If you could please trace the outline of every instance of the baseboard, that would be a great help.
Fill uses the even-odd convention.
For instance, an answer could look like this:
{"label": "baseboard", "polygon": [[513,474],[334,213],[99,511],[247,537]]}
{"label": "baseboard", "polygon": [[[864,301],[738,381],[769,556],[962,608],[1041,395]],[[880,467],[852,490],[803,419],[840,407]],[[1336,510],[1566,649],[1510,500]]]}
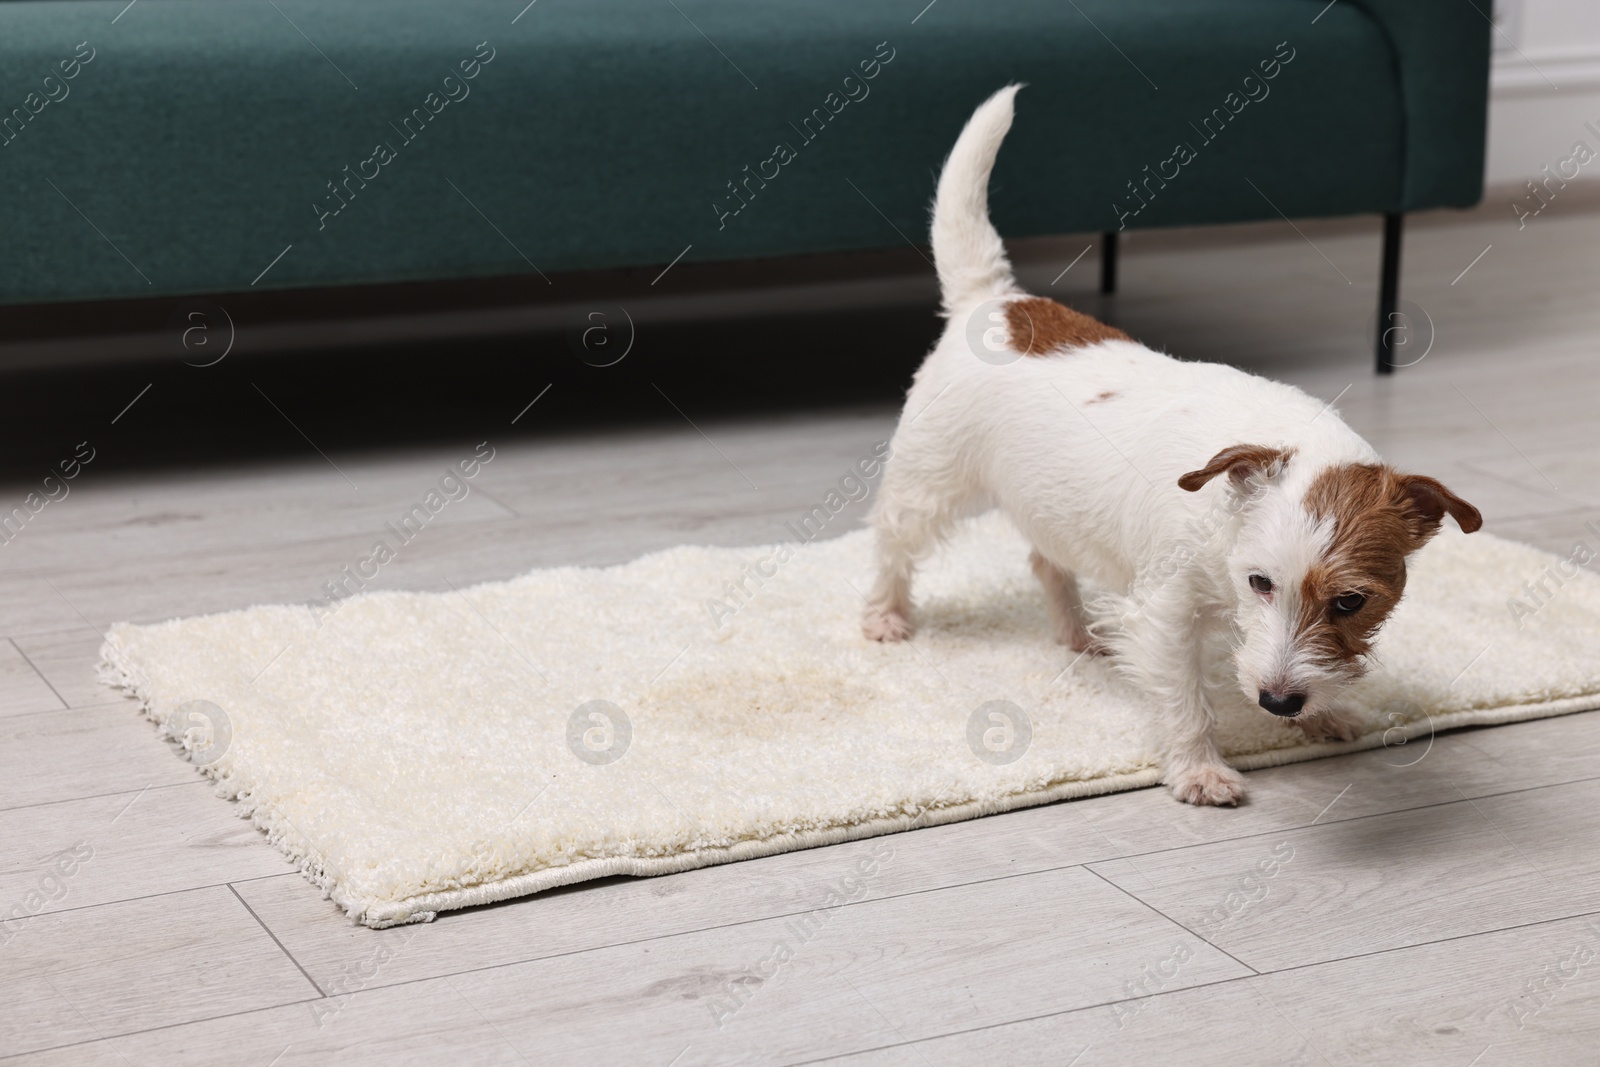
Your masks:
{"label": "baseboard", "polygon": [[1505,51],[1496,54],[1491,71],[1491,95],[1497,98],[1525,95],[1546,96],[1590,89],[1600,89],[1600,47],[1566,50]]}
{"label": "baseboard", "polygon": [[[1584,128],[1587,121],[1600,127],[1600,48],[1566,51],[1509,52],[1497,54],[1491,75],[1486,180],[1490,186],[1517,185],[1541,176],[1542,168],[1567,158],[1575,142],[1583,140],[1600,153],[1600,138]],[[1600,163],[1590,165],[1600,173]]]}

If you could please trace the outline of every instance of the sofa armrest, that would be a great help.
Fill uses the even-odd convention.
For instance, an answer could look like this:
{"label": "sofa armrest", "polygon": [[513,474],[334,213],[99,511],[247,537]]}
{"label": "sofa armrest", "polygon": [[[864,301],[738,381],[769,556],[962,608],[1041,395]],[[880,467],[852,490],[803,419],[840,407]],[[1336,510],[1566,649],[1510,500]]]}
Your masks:
{"label": "sofa armrest", "polygon": [[1478,202],[1482,197],[1487,113],[1488,79],[1492,25],[1484,12],[1489,0],[1350,0],[1382,28],[1391,45],[1405,109],[1405,149],[1401,211],[1440,206],[1468,207]]}

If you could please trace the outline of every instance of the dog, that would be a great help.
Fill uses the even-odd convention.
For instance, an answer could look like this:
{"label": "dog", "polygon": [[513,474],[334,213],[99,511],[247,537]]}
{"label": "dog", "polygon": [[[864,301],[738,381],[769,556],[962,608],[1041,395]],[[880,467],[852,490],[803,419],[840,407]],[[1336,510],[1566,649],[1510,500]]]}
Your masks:
{"label": "dog", "polygon": [[[1375,635],[1404,594],[1407,558],[1437,534],[1447,514],[1468,534],[1483,525],[1479,511],[1433,478],[1395,471],[1327,405],[1297,389],[1220,364],[1176,360],[1140,344],[1116,328],[1018,288],[986,204],[990,171],[1013,118],[1015,84],[985,101],[967,122],[941,172],[932,214],[931,241],[948,327],[913,378],[872,514],[878,574],[862,624],[867,638],[898,642],[914,634],[911,581],[916,567],[961,517],[997,506],[1032,543],[1031,565],[1043,588],[1057,639],[1081,655],[1100,654],[1159,705],[1164,780],[1178,800],[1197,805],[1235,805],[1245,796],[1244,779],[1224,760],[1214,737],[1215,709],[1237,689],[1248,703],[1298,725],[1313,740],[1353,740],[1364,725],[1337,705],[1341,692],[1368,670]],[[1121,619],[1091,622],[1077,584],[1080,573],[1126,598]]]}

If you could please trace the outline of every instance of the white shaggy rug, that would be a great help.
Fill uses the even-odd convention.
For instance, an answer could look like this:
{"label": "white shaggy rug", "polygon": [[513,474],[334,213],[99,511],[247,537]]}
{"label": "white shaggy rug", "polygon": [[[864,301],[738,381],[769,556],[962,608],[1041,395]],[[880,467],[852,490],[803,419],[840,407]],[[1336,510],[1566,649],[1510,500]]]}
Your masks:
{"label": "white shaggy rug", "polygon": [[[1148,708],[1095,657],[1079,661],[1051,640],[1023,541],[994,514],[973,521],[918,579],[924,627],[913,644],[881,645],[863,640],[857,625],[870,575],[866,532],[784,549],[672,548],[614,568],[538,570],[510,581],[443,593],[375,593],[348,600],[320,628],[309,606],[269,606],[154,625],[115,625],[103,650],[105,679],[138,695],[150,717],[353,919],[377,928],[605,875],[655,875],[1157,782]],[[1246,770],[1392,743],[1452,726],[1505,722],[1600,707],[1600,579],[1580,568],[1530,615],[1509,604],[1557,558],[1486,534],[1445,531],[1416,558],[1409,588],[1380,645],[1384,666],[1354,692],[1350,705],[1367,716],[1371,731],[1353,744],[1307,744],[1299,730],[1243,705],[1222,711],[1223,747]]]}

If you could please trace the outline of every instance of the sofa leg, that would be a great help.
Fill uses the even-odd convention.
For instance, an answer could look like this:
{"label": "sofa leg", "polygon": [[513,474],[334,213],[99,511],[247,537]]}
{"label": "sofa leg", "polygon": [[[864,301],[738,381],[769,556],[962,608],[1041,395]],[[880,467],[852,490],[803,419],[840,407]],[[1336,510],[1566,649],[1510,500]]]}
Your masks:
{"label": "sofa leg", "polygon": [[1102,232],[1100,251],[1100,294],[1110,295],[1116,293],[1117,276],[1118,233],[1113,231]]}
{"label": "sofa leg", "polygon": [[1380,375],[1392,374],[1395,368],[1393,338],[1396,332],[1393,328],[1397,316],[1403,213],[1387,213],[1384,217],[1383,244],[1376,349],[1376,372]]}

